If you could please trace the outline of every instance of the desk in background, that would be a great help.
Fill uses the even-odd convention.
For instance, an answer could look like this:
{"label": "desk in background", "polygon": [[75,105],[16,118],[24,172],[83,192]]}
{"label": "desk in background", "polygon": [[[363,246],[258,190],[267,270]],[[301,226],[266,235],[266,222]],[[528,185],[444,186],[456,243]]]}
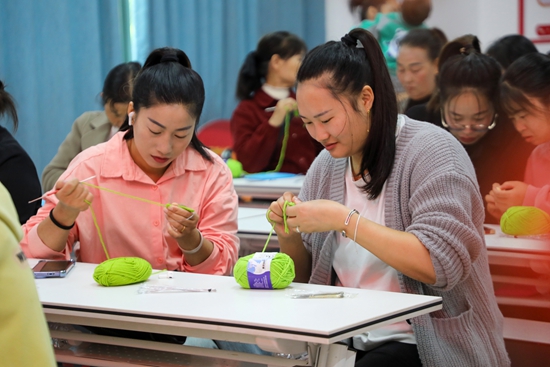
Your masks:
{"label": "desk in background", "polygon": [[[238,232],[237,234],[240,239],[240,249],[239,256],[244,256],[256,252],[261,252],[266,242],[272,227],[266,219],[266,215],[267,209],[242,207],[239,207],[238,212]],[[274,231],[267,248],[266,251],[279,251],[279,244],[277,235]]]}
{"label": "desk in background", "polygon": [[[504,334],[507,339],[546,344],[550,345],[550,321],[531,320],[532,314],[529,310],[544,310],[550,315],[550,238],[516,238],[503,234],[499,225],[485,225],[495,230],[495,234],[485,234],[489,263],[492,268],[492,279],[497,295],[497,301],[505,316]],[[502,289],[513,288],[521,285],[534,287],[538,287],[539,293],[528,296],[502,294]],[[506,313],[515,308],[521,308],[522,312],[518,316],[508,317]],[[510,274],[501,274],[501,269],[508,269]]]}
{"label": "desk in background", "polygon": [[[352,296],[343,298],[323,299],[292,299],[290,294],[297,291],[334,292],[334,287],[294,283],[285,290],[243,290],[232,277],[173,272],[171,279],[159,279],[158,275],[152,275],[146,283],[117,287],[101,287],[92,280],[95,264],[78,263],[66,278],[36,279],[36,285],[47,320],[51,322],[197,337],[257,344],[267,351],[295,354],[309,352],[306,360],[295,360],[272,356],[264,356],[115,337],[110,337],[92,334],[53,331],[51,337],[93,343],[85,347],[80,347],[75,351],[56,350],[56,358],[61,362],[102,366],[152,365],[144,361],[153,353],[158,359],[169,358],[173,361],[154,362],[158,366],[175,366],[179,364],[209,366],[220,366],[216,359],[243,361],[239,366],[352,366],[356,355],[337,342],[378,327],[407,319],[441,309],[441,297],[435,297],[348,288],[337,288]],[[217,292],[137,294],[142,284],[194,288],[215,288]],[[110,357],[113,348],[126,350],[127,357]],[[187,362],[178,361],[178,356],[187,358]],[[32,266],[37,260],[29,260]]]}
{"label": "desk in background", "polygon": [[285,178],[281,178],[270,180],[252,180],[245,178],[237,178],[233,180],[234,187],[238,195],[241,196],[251,197],[257,199],[277,200],[283,193],[288,191],[298,195],[303,184],[305,177],[304,175],[296,175],[296,176]]}

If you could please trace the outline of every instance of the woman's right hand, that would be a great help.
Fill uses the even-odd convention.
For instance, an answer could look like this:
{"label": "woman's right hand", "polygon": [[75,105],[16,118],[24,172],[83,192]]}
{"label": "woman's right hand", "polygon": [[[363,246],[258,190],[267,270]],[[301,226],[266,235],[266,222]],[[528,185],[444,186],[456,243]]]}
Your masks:
{"label": "woman's right hand", "polygon": [[55,193],[59,201],[55,210],[55,218],[62,223],[68,223],[68,226],[75,221],[80,212],[88,209],[89,205],[93,200],[93,196],[85,186],[80,183],[78,179],[74,178],[67,181],[58,181],[55,186],[55,190],[59,190]]}
{"label": "woman's right hand", "polygon": [[284,203],[287,202],[296,203],[298,200],[294,194],[290,192],[286,192],[276,201],[272,202],[267,213],[267,217],[271,224],[275,224],[275,230],[278,237],[282,237],[289,238],[295,237],[297,238],[302,236],[294,231],[290,230],[289,229],[289,233],[285,233],[284,218],[283,213]]}
{"label": "woman's right hand", "polygon": [[277,127],[281,126],[285,120],[286,114],[291,112],[297,110],[297,101],[293,98],[289,97],[284,99],[279,100],[271,117],[269,120],[269,124],[272,126]]}

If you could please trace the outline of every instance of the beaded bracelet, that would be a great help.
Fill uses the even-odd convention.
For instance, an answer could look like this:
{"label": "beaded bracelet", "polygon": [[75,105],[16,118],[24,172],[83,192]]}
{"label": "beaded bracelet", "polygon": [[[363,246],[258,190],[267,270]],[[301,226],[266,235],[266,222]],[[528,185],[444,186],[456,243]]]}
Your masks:
{"label": "beaded bracelet", "polygon": [[[352,209],[348,214],[348,215],[344,223],[346,227],[348,225],[353,214],[360,214],[356,209]],[[343,229],[341,233],[344,238],[346,238],[348,237],[345,230],[344,231]]]}
{"label": "beaded bracelet", "polygon": [[54,218],[53,213],[53,211],[55,208],[51,210],[49,214],[49,217],[53,224],[59,228],[65,230],[69,230],[73,228],[75,224],[75,222],[73,222],[73,224],[69,226],[64,225],[60,223]]}
{"label": "beaded bracelet", "polygon": [[186,250],[182,249],[182,252],[185,254],[189,255],[197,253],[202,247],[203,246],[204,238],[201,232],[197,229],[198,232],[200,236],[200,240],[199,245],[195,248],[191,250]]}

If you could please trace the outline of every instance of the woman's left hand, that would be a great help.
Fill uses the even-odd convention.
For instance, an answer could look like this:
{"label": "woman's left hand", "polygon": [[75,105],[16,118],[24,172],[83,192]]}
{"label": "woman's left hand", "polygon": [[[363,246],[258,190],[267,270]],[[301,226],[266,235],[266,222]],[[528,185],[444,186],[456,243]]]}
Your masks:
{"label": "woman's left hand", "polygon": [[173,238],[178,239],[185,237],[192,232],[197,226],[199,219],[198,215],[194,212],[190,212],[180,207],[178,203],[172,203],[169,207],[164,209],[167,221],[167,228],[168,232]]}
{"label": "woman's left hand", "polygon": [[349,212],[348,208],[337,202],[329,200],[315,200],[304,202],[296,200],[296,206],[287,206],[286,213],[288,217],[287,223],[290,229],[300,233],[304,233],[323,232],[333,230],[339,230],[343,224]]}
{"label": "woman's left hand", "polygon": [[519,181],[508,181],[500,185],[496,184],[493,185],[493,190],[491,190],[490,194],[494,199],[494,203],[496,207],[499,211],[503,213],[509,208],[513,206],[522,206],[524,199],[528,186],[527,184]]}

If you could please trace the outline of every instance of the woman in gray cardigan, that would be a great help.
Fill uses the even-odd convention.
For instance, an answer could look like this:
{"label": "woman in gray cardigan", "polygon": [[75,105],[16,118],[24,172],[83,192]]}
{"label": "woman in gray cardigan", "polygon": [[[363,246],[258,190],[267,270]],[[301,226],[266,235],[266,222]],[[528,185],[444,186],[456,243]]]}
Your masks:
{"label": "woman in gray cardigan", "polygon": [[[298,74],[297,101],[300,114],[309,133],[325,147],[309,170],[299,197],[286,193],[270,206],[269,218],[274,222],[282,251],[293,258],[296,268],[296,281],[439,296],[444,300],[442,310],[350,338],[349,345],[357,350],[355,366],[510,366],[502,335],[503,319],[495,300],[489,270],[483,232],[484,210],[473,167],[463,147],[447,132],[432,125],[398,115],[391,80],[376,40],[367,32],[355,28],[339,42],[331,41],[314,49],[305,57]],[[283,206],[286,200],[296,205],[287,207],[289,234],[284,231]]]}
{"label": "woman in gray cardigan", "polygon": [[72,159],[82,151],[90,147],[109,140],[119,129],[126,119],[128,106],[131,98],[133,80],[141,68],[139,62],[130,62],[116,65],[108,74],[105,80],[101,96],[105,111],[91,111],[83,113],[73,124],[71,131],[60,146],[57,153],[51,161],[45,168],[42,174],[42,185],[44,193],[51,190],[60,176],[67,168]]}

